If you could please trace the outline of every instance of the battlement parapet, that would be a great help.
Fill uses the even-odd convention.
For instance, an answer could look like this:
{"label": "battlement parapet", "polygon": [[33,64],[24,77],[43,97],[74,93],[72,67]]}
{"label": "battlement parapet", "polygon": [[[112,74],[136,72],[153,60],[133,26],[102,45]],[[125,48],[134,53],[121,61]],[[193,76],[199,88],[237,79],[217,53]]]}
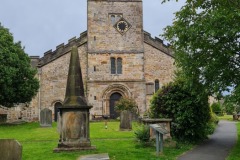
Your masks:
{"label": "battlement parapet", "polygon": [[56,50],[52,51],[53,50],[50,50],[44,53],[44,55],[41,59],[40,57],[38,65],[39,67],[43,66],[48,63],[69,52],[71,51],[71,47],[75,45],[77,46],[81,46],[83,44],[87,42],[87,31],[81,33],[79,38],[74,37],[70,39],[69,39],[67,44],[62,43],[57,46],[56,45]]}
{"label": "battlement parapet", "polygon": [[154,38],[151,37],[151,34],[145,31],[144,32],[144,42],[160,50],[166,54],[172,56],[173,58],[173,54],[170,48],[170,45],[169,44],[167,45],[164,44],[162,39],[156,37]]}

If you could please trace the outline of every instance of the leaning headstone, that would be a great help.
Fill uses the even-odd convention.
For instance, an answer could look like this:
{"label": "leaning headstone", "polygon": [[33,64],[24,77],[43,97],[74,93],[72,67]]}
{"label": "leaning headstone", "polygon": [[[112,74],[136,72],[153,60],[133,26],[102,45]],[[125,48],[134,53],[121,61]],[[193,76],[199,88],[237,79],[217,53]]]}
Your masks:
{"label": "leaning headstone", "polygon": [[40,126],[43,127],[52,127],[52,111],[50,109],[46,108],[45,107],[42,111],[41,109],[40,116]]}
{"label": "leaning headstone", "polygon": [[7,114],[0,114],[0,124],[3,124],[7,122]]}
{"label": "leaning headstone", "polygon": [[132,130],[132,115],[131,111],[125,110],[121,112],[120,117],[120,130]]}
{"label": "leaning headstone", "polygon": [[0,159],[3,160],[21,160],[22,158],[22,148],[21,144],[17,141],[13,139],[0,139]]}

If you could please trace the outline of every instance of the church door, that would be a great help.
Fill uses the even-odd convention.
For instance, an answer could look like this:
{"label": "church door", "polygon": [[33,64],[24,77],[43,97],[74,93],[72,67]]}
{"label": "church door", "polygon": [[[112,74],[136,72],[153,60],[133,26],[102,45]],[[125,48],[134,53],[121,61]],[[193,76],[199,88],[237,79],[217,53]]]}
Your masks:
{"label": "church door", "polygon": [[58,103],[55,103],[54,108],[54,121],[57,122],[58,115],[59,111],[59,108],[63,106],[62,105],[60,102],[56,102]]}
{"label": "church door", "polygon": [[116,103],[122,96],[121,94],[116,92],[117,93],[113,93],[110,97],[110,118],[114,119],[118,117],[119,117],[120,114],[117,112],[116,112],[114,108]]}

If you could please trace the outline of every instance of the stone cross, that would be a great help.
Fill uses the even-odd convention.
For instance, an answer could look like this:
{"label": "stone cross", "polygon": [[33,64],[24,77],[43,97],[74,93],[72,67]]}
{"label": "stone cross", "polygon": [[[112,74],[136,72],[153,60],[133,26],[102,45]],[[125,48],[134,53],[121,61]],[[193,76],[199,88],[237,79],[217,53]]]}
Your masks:
{"label": "stone cross", "polygon": [[40,116],[40,126],[43,127],[52,127],[52,111],[50,109],[46,108],[45,107],[42,111],[41,109]]}
{"label": "stone cross", "polygon": [[3,160],[21,160],[22,158],[22,148],[21,144],[17,141],[13,139],[0,139],[0,159]]}

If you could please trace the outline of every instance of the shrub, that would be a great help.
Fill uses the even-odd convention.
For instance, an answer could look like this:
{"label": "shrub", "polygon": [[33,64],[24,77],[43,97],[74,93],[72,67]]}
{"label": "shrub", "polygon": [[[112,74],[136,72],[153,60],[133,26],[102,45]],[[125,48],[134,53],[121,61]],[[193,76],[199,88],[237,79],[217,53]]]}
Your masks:
{"label": "shrub", "polygon": [[216,102],[211,105],[212,112],[218,115],[222,115],[222,107],[220,103],[218,102]]}
{"label": "shrub", "polygon": [[170,83],[159,90],[155,93],[151,101],[150,114],[152,118],[173,118],[171,129],[171,134],[176,140],[181,141],[195,142],[203,139],[207,137],[208,131],[208,123],[210,119],[210,108],[208,104],[208,96],[204,94],[203,95],[204,91],[198,91],[202,94],[198,94],[198,92],[193,92],[189,89],[183,85],[183,82],[176,81],[178,82]]}
{"label": "shrub", "polygon": [[134,132],[137,139],[137,141],[138,139],[140,143],[145,144],[150,141],[150,129],[148,125],[140,125],[140,127]]}
{"label": "shrub", "polygon": [[121,111],[126,110],[131,111],[136,113],[138,111],[137,106],[137,105],[134,99],[128,98],[124,98],[122,97],[116,104],[115,108],[117,111]]}

